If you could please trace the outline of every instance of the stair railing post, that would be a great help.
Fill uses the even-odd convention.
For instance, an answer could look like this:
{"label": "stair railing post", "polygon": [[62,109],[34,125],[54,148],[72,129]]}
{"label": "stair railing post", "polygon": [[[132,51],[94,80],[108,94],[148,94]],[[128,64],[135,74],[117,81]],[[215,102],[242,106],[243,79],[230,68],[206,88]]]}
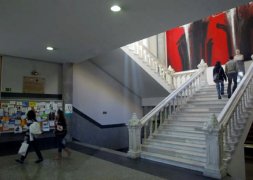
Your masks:
{"label": "stair railing post", "polygon": [[173,77],[175,72],[175,71],[171,66],[170,64],[167,70],[168,70],[168,74],[167,72],[168,75],[167,80],[169,84],[169,86],[170,84],[173,89],[175,88],[174,83]]}
{"label": "stair railing post", "polygon": [[215,115],[213,114],[212,118],[206,122],[203,128],[205,132],[206,142],[206,165],[205,165],[203,174],[206,176],[220,179],[226,175],[226,171],[224,166],[223,159],[224,154],[223,149],[223,128],[220,128],[219,124]]}
{"label": "stair railing post", "polygon": [[141,123],[139,119],[137,117],[136,113],[133,113],[132,117],[129,121],[128,125],[127,125],[129,133],[129,146],[128,157],[135,159],[140,157],[141,149]]}
{"label": "stair railing post", "polygon": [[201,59],[200,64],[197,66],[199,70],[204,70],[204,73],[201,75],[200,80],[200,85],[204,85],[207,84],[207,69],[208,65],[204,62],[204,59]]}

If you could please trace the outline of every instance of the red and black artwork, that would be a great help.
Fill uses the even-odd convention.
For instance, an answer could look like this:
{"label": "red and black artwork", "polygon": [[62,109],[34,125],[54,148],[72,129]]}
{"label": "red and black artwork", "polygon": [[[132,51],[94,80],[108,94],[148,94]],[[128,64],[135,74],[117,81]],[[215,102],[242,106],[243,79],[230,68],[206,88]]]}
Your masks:
{"label": "red and black artwork", "polygon": [[234,8],[225,12],[219,13],[189,24],[166,31],[167,53],[167,57],[168,65],[170,65],[177,71],[196,69],[201,59],[204,59],[208,66],[213,66],[218,61],[225,65],[229,57],[234,55],[236,49],[239,49],[244,56],[244,60],[250,59],[251,54],[253,54],[253,3],[249,3],[249,4]]}

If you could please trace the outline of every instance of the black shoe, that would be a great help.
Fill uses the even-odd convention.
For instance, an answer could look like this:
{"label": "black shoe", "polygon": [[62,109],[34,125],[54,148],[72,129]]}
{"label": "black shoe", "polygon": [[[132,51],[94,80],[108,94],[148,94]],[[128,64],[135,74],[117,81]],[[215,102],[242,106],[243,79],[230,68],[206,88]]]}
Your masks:
{"label": "black shoe", "polygon": [[39,163],[43,161],[43,159],[39,159],[35,161],[35,163]]}
{"label": "black shoe", "polygon": [[224,93],[221,93],[221,95],[224,95]]}
{"label": "black shoe", "polygon": [[232,96],[228,96],[228,100],[230,97]]}
{"label": "black shoe", "polygon": [[221,99],[221,96],[219,96],[218,99]]}
{"label": "black shoe", "polygon": [[19,159],[16,159],[15,161],[21,164],[22,164],[24,163],[25,162]]}

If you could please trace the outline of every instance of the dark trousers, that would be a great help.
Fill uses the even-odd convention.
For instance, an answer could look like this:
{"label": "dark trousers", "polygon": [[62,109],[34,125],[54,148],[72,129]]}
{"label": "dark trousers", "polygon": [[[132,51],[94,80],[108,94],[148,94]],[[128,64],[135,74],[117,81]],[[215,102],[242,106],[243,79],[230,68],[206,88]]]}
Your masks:
{"label": "dark trousers", "polygon": [[[237,86],[237,73],[229,73],[227,74],[228,80],[228,86],[227,91],[228,97],[231,97],[232,94],[235,90]],[[231,94],[231,90],[232,80],[234,84],[233,87],[232,92]]]}
{"label": "dark trousers", "polygon": [[28,141],[28,143],[29,145],[26,153],[25,156],[21,156],[20,160],[23,161],[25,160],[27,156],[29,151],[31,148],[31,147],[35,150],[36,154],[38,157],[38,159],[42,160],[43,158],[41,153],[38,147],[38,143],[36,139],[34,137],[34,141]]}
{"label": "dark trousers", "polygon": [[60,153],[63,151],[61,150],[65,148],[65,143],[63,142],[66,135],[66,133],[63,134],[57,135],[56,134],[56,139],[58,151]]}

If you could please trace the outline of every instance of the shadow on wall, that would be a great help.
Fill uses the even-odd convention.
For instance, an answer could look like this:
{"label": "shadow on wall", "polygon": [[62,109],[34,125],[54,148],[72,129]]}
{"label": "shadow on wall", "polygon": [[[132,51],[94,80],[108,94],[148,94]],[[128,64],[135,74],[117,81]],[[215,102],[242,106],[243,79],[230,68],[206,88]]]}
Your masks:
{"label": "shadow on wall", "polygon": [[117,150],[126,151],[128,148],[128,130],[126,125],[124,124],[108,125],[102,125],[98,123],[94,120],[84,114],[76,109],[74,109],[73,117],[73,121],[71,125],[71,133],[73,138],[81,142],[101,147]]}

